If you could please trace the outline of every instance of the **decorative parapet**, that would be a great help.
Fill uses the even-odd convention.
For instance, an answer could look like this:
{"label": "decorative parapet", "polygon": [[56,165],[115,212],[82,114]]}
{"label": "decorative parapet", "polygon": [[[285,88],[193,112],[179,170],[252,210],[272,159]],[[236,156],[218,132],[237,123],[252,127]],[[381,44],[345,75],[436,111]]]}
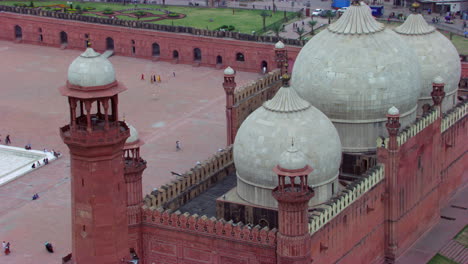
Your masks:
{"label": "decorative parapet", "polygon": [[177,179],[172,181],[169,183],[162,186],[157,190],[148,195],[144,199],[145,207],[155,207],[153,208],[163,207],[168,202],[175,198],[182,193],[188,190],[194,186],[208,179],[221,170],[233,164],[232,145],[221,151],[218,151],[215,155],[196,166],[189,171],[182,174]]}
{"label": "decorative parapet", "polygon": [[244,100],[264,90],[269,88],[270,85],[280,80],[281,76],[281,72],[280,69],[276,69],[271,72],[269,72],[266,76],[254,81],[252,81],[244,85],[237,88],[234,93],[234,105],[238,104]]}
{"label": "decorative parapet", "polygon": [[277,230],[275,229],[270,230],[268,227],[261,228],[259,225],[252,227],[252,225],[245,225],[241,222],[235,223],[232,220],[227,222],[223,219],[217,219],[214,217],[208,218],[206,215],[200,216],[196,214],[192,215],[188,213],[181,214],[180,210],[172,213],[170,210],[163,210],[162,208],[148,207],[145,205],[143,208],[143,223],[147,224],[160,226],[172,229],[180,230],[183,232],[190,232],[210,236],[214,236],[219,238],[239,241],[243,243],[246,242],[266,246],[276,246],[276,236]]}
{"label": "decorative parapet", "polygon": [[452,126],[457,122],[466,116],[468,108],[468,100],[465,100],[457,105],[449,111],[445,113],[442,119],[441,126],[441,131],[442,133]]}
{"label": "decorative parapet", "polygon": [[266,36],[246,34],[237,32],[223,31],[218,31],[180,26],[175,26],[149,23],[142,21],[118,19],[104,18],[77,14],[63,13],[59,11],[53,11],[43,10],[36,8],[19,7],[0,5],[0,11],[30,15],[77,21],[124,27],[137,28],[162,31],[176,33],[183,33],[198,36],[222,38],[229,38],[237,40],[264,43],[277,43],[280,39],[285,45],[302,46],[303,42],[299,40],[287,38],[288,39],[281,38],[274,36]]}
{"label": "decorative parapet", "polygon": [[[434,122],[439,116],[439,110],[436,108],[425,114],[420,118],[416,119],[413,123],[409,125],[398,133],[397,140],[398,146],[400,146],[407,142],[411,138],[415,136],[424,129]],[[377,148],[382,147],[387,148],[388,146],[389,138],[379,137],[377,139]]]}
{"label": "decorative parapet", "polygon": [[312,213],[312,216],[309,222],[309,233],[313,234],[330,221],[346,208],[349,206],[360,197],[383,180],[385,176],[384,171],[384,164],[380,164],[368,170],[362,179],[356,181],[351,184],[337,197],[332,199],[330,203],[322,205],[317,211]]}

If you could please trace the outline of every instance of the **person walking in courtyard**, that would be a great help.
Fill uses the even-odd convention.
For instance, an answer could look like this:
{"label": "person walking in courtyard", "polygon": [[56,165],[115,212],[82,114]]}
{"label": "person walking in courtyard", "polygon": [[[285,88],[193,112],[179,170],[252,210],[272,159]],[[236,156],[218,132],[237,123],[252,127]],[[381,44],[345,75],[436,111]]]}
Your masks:
{"label": "person walking in courtyard", "polygon": [[53,247],[51,243],[46,241],[45,243],[45,247],[48,252],[50,253],[54,253]]}
{"label": "person walking in courtyard", "polygon": [[6,246],[5,244],[5,248],[4,251],[5,255],[9,255],[10,253],[10,242],[7,242]]}
{"label": "person walking in courtyard", "polygon": [[[174,71],[173,73],[173,77],[176,77],[176,75]],[[465,25],[466,27],[466,23],[465,21]]]}
{"label": "person walking in courtyard", "polygon": [[8,134],[5,139],[5,144],[7,145],[11,144],[10,135]]}
{"label": "person walking in courtyard", "polygon": [[161,78],[159,74],[157,77],[157,81],[160,82],[161,82]]}
{"label": "person walking in courtyard", "polygon": [[176,151],[180,151],[181,150],[181,146],[180,141],[177,140],[176,143]]}
{"label": "person walking in courtyard", "polygon": [[3,250],[5,250],[6,246],[6,242],[4,241],[3,240],[2,245]]}
{"label": "person walking in courtyard", "polygon": [[141,76],[141,80],[144,80],[144,74],[142,72]]}

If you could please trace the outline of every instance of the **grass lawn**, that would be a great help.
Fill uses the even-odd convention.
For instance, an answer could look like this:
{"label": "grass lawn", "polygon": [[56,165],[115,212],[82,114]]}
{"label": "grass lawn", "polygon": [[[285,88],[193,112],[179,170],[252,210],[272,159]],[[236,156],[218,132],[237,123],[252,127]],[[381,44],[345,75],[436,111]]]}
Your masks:
{"label": "grass lawn", "polygon": [[467,225],[454,237],[454,241],[455,240],[460,243],[466,247],[468,247],[468,225]]}
{"label": "grass lawn", "polygon": [[442,255],[438,254],[437,254],[426,264],[459,264],[449,259]]}
{"label": "grass lawn", "polygon": [[[236,9],[233,14],[233,9],[204,8],[169,6],[164,7],[157,5],[138,5],[137,7],[146,8],[157,8],[167,10],[173,12],[185,14],[187,16],[182,19],[168,19],[152,22],[153,23],[180,26],[188,26],[197,28],[213,30],[223,25],[233,25],[236,31],[243,33],[252,33],[252,31],[259,31],[262,27],[262,18],[259,14],[264,10],[252,10]],[[105,9],[110,9],[115,11],[127,9],[136,7],[135,5],[128,5],[110,3],[80,2],[73,2],[74,9],[79,4],[81,8],[90,7],[97,8],[91,12],[102,11]],[[266,26],[275,22],[283,19],[284,12],[277,12],[270,17],[266,17]],[[42,6],[58,4],[66,4],[66,1],[34,1],[34,6]],[[29,6],[29,1],[1,1],[0,5],[13,5],[16,3],[23,3]],[[156,10],[152,11],[146,10],[142,11],[160,14],[163,13]],[[136,20],[125,16],[118,16],[118,18],[132,20]]]}

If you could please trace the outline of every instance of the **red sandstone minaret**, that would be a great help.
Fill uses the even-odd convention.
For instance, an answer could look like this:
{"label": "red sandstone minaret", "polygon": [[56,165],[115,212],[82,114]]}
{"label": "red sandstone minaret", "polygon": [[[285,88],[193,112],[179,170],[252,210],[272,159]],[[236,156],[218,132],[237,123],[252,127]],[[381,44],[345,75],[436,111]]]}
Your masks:
{"label": "red sandstone minaret", "polygon": [[130,130],[130,136],[126,141],[124,147],[124,160],[125,164],[124,171],[124,175],[127,193],[127,212],[129,232],[129,248],[133,248],[137,255],[141,257],[142,256],[141,233],[140,227],[141,221],[141,209],[143,205],[142,178],[143,171],[146,169],[146,161],[141,158],[140,153],[140,146],[142,146],[144,142],[139,138],[137,130],[132,126],[126,123]]}
{"label": "red sandstone minaret", "polygon": [[311,250],[311,238],[308,229],[308,202],[314,196],[314,192],[308,185],[308,176],[313,170],[306,162],[304,154],[297,149],[293,144],[289,149],[280,156],[279,163],[273,170],[278,176],[278,185],[273,191],[273,196],[278,202],[278,213],[279,231],[277,237],[277,264],[309,264],[311,260],[310,252]]}
{"label": "red sandstone minaret", "polygon": [[71,63],[68,70],[68,80],[65,86],[60,88],[61,95],[68,97],[70,116],[70,123],[60,129],[61,137],[70,150],[71,168],[72,235],[72,264],[116,264],[129,258],[127,211],[127,194],[124,176],[123,148],[125,141],[129,136],[129,130],[126,124],[118,120],[118,94],[127,89],[115,80],[115,74],[112,64],[105,58],[91,48],[89,48]]}
{"label": "red sandstone minaret", "polygon": [[443,80],[440,76],[439,76],[435,78],[432,85],[433,87],[431,94],[434,104],[434,106],[438,108],[439,110],[439,115],[442,115],[442,102],[445,96],[445,93],[444,88],[445,84]]}
{"label": "red sandstone minaret", "polygon": [[284,44],[280,41],[278,41],[275,45],[275,59],[277,63],[277,67],[281,70],[281,75],[288,72],[287,64],[288,60],[287,51]]}
{"label": "red sandstone minaret", "polygon": [[234,143],[235,136],[234,125],[234,118],[232,109],[234,104],[234,91],[236,87],[235,78],[235,71],[231,67],[227,67],[224,71],[224,78],[223,87],[225,91],[226,95],[226,109],[227,131],[227,146],[228,146]]}
{"label": "red sandstone minaret", "polygon": [[386,239],[385,242],[385,258],[388,263],[393,263],[396,258],[396,252],[398,247],[397,230],[397,226],[396,224],[399,216],[398,211],[399,186],[398,181],[399,148],[397,138],[399,130],[401,125],[399,121],[400,115],[399,111],[394,105],[388,110],[386,127],[389,135],[388,152],[388,161],[386,165],[386,212],[385,210],[387,220],[385,228]]}

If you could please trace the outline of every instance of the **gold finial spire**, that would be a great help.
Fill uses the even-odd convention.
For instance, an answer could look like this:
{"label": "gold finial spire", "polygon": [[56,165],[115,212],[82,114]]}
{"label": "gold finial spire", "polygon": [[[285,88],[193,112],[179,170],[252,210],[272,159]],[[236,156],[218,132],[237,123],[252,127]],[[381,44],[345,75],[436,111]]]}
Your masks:
{"label": "gold finial spire", "polygon": [[285,73],[282,75],[283,87],[289,87],[290,75],[288,73]]}

